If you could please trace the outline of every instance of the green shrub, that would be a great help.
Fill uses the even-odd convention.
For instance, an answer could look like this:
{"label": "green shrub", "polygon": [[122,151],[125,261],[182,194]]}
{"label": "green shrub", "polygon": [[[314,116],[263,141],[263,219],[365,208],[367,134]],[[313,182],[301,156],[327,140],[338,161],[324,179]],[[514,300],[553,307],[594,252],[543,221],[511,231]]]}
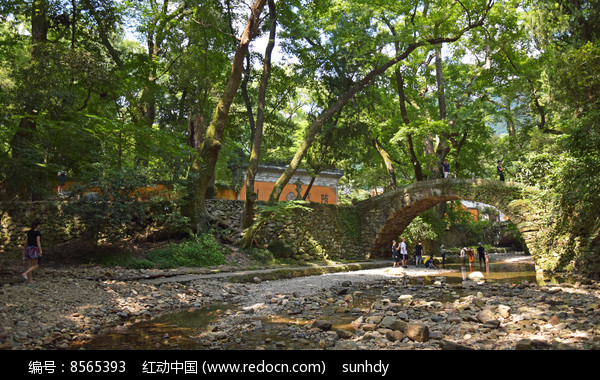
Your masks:
{"label": "green shrub", "polygon": [[270,264],[274,262],[275,260],[272,252],[266,249],[259,248],[255,247],[252,247],[245,250],[245,252],[251,257],[257,261],[262,264]]}
{"label": "green shrub", "polygon": [[170,244],[162,248],[150,251],[147,256],[147,259],[153,262],[157,268],[200,267],[221,265],[226,263],[222,248],[212,234],[207,233],[195,238],[186,240],[178,244]]}
{"label": "green shrub", "polygon": [[268,246],[268,250],[272,253],[273,257],[278,258],[289,258],[293,255],[294,251],[293,248],[288,245],[288,244],[281,240],[276,240],[276,241],[272,243]]}

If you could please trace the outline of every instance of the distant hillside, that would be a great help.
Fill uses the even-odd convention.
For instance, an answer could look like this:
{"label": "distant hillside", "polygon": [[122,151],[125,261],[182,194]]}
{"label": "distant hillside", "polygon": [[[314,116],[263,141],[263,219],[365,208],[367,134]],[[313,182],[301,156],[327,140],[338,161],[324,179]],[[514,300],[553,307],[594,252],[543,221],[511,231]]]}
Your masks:
{"label": "distant hillside", "polygon": [[506,128],[506,124],[504,123],[488,123],[488,124],[494,131],[496,135],[498,135],[507,134],[508,132]]}

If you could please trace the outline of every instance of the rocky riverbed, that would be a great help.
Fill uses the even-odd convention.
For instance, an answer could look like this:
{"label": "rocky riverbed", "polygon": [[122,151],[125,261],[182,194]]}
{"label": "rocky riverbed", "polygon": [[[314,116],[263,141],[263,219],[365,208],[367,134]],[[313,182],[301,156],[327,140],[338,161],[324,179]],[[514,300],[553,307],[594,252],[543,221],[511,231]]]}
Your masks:
{"label": "rocky riverbed", "polygon": [[[457,283],[447,281],[448,272],[437,270],[385,268],[289,279],[235,283],[223,278],[195,278],[180,282],[153,283],[147,278],[156,271],[137,271],[115,270],[107,280],[106,269],[89,267],[40,269],[34,285],[25,282],[7,283],[0,287],[0,347],[7,349],[69,349],[94,348],[95,338],[109,332],[123,333],[158,316],[179,311],[191,314],[211,305],[223,305],[206,325],[187,329],[178,335],[165,333],[154,341],[151,349],[328,349],[351,350],[374,349],[490,349],[600,349],[600,288],[596,282],[582,278],[565,283],[540,285],[525,281],[517,283],[487,283],[476,276]],[[425,274],[433,280],[426,283],[415,279]]]}

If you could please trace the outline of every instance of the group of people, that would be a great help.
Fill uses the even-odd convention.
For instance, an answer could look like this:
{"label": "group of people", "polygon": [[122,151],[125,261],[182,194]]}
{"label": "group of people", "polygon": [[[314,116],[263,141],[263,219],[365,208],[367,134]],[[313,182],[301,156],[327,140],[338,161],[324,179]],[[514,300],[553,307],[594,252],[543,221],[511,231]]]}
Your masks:
{"label": "group of people", "polygon": [[[399,243],[395,240],[393,240],[392,245],[392,256],[394,260],[393,267],[400,267],[407,268],[408,254],[406,242],[405,238],[401,238],[401,243]],[[423,246],[421,242],[417,243],[415,246],[415,266],[418,268],[422,267],[429,268],[434,268],[435,264],[432,255],[423,263]]]}
{"label": "group of people", "polygon": [[[475,253],[473,249],[467,247],[463,247],[460,252],[461,263],[464,264],[468,263],[471,264],[475,261]],[[479,262],[481,264],[486,264],[488,261],[488,257],[482,244],[483,243],[478,243],[478,247],[476,248],[478,256]]]}
{"label": "group of people", "polygon": [[[450,171],[450,167],[448,159],[445,159],[443,163],[440,165],[442,166],[443,178],[447,178],[451,177]],[[497,164],[497,171],[499,178],[500,181],[505,181],[504,177],[505,169],[502,165],[502,161],[498,159]]]}
{"label": "group of people", "polygon": [[402,238],[402,241],[399,245],[396,240],[393,240],[392,247],[392,257],[394,261],[393,267],[400,267],[400,260],[402,263],[402,267],[407,268],[406,264],[407,262],[407,256],[408,256],[406,243],[404,238]]}
{"label": "group of people", "polygon": [[[488,265],[488,257],[481,242],[480,242],[475,250],[467,247],[461,248],[460,255],[461,263],[466,265],[467,261],[471,266],[475,259],[475,252],[476,250],[480,264]],[[405,238],[402,238],[399,244],[395,239],[392,243],[392,257],[394,260],[393,267],[400,267],[407,268],[408,253]],[[420,242],[415,245],[415,266],[418,268],[422,267],[429,268],[435,268],[435,262],[432,254],[428,259],[423,262],[423,244]],[[442,266],[445,267],[446,251],[443,243],[440,248],[442,259]]]}

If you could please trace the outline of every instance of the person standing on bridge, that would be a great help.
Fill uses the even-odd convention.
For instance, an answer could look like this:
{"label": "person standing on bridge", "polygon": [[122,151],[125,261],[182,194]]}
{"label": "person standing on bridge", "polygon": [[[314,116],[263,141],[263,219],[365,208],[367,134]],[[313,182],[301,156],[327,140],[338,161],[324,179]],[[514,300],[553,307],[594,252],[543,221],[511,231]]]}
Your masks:
{"label": "person standing on bridge", "polygon": [[504,181],[504,169],[502,166],[502,162],[500,159],[497,163],[497,171],[499,176],[499,180],[501,181]]}
{"label": "person standing on bridge", "polygon": [[450,176],[450,168],[448,159],[446,159],[442,165],[443,167],[443,178],[449,178]]}
{"label": "person standing on bridge", "polygon": [[400,245],[400,253],[402,256],[402,264],[403,268],[407,268],[407,255],[408,257],[407,251],[407,247],[405,242],[405,238],[402,238],[402,241]]}

